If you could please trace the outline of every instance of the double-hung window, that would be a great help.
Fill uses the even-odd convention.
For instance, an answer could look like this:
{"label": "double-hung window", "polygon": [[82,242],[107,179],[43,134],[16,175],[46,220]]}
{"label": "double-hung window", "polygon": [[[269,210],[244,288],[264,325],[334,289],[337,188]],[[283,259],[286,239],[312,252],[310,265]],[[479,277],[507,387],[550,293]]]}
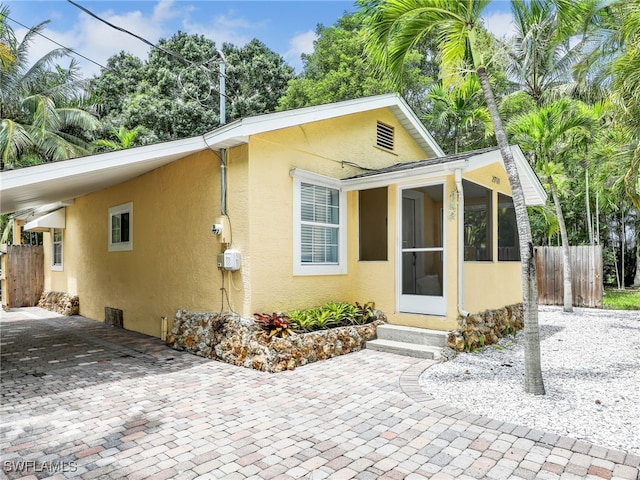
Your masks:
{"label": "double-hung window", "polygon": [[52,231],[52,254],[51,269],[55,271],[62,271],[63,267],[63,229],[53,228]]}
{"label": "double-hung window", "polygon": [[125,251],[133,249],[133,214],[132,203],[127,203],[109,209],[109,236],[108,251]]}
{"label": "double-hung window", "polygon": [[305,172],[294,174],[294,275],[305,275],[340,274],[346,273],[346,228],[345,195],[335,180]]}

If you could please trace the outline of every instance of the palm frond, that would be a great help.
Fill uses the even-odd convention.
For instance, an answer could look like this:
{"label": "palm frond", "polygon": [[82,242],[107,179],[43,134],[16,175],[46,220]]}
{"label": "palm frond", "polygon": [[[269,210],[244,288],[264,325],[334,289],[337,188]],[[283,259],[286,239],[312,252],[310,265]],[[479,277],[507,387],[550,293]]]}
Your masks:
{"label": "palm frond", "polygon": [[0,155],[1,161],[4,167],[9,166],[14,167],[17,163],[21,151],[29,146],[33,142],[27,130],[20,124],[9,119],[3,119],[0,125]]}

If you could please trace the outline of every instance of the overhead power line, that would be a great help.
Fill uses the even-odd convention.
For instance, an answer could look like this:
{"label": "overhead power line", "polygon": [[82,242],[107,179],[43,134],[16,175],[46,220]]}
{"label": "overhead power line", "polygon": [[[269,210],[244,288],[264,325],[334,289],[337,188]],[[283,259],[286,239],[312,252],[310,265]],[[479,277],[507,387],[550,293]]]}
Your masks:
{"label": "overhead power line", "polygon": [[185,59],[182,55],[157,45],[143,37],[124,28],[116,25],[108,21],[72,0],[67,0],[67,2],[75,6],[92,17],[105,24],[119,31],[134,37],[153,48],[159,50],[180,60],[186,64],[192,66],[200,66],[208,63],[212,60],[207,60],[203,62],[195,62]]}
{"label": "overhead power line", "polygon": [[[204,66],[214,59],[212,59],[201,62],[195,62],[185,59],[182,55],[157,45],[143,37],[124,28],[116,25],[102,18],[98,15],[72,0],[67,0],[67,2],[78,8],[92,17],[114,29],[129,35],[139,40],[153,48],[158,50],[168,55],[175,57],[189,66],[196,67],[202,67],[207,68]],[[225,98],[229,98],[227,94],[222,93],[212,86],[209,89],[220,93]],[[226,79],[227,77],[222,70],[219,74]],[[219,52],[215,54],[220,57],[221,60],[224,60]],[[181,86],[180,74],[178,75],[178,81]]]}
{"label": "overhead power line", "polygon": [[188,61],[178,54],[175,53],[156,45],[143,37],[123,28],[113,24],[97,15],[92,12],[86,8],[71,0],[67,0],[67,2],[73,5],[94,18],[103,23],[117,30],[132,36],[153,48],[157,49],[175,57],[187,63],[193,63]]}
{"label": "overhead power line", "polygon": [[73,49],[62,44],[56,41],[40,32],[35,30],[12,18],[8,16],[6,16],[7,19],[17,24],[18,25],[31,31],[57,45],[67,50],[73,54],[86,60],[104,69],[113,71],[113,69],[106,67],[99,63],[86,56],[81,54]]}

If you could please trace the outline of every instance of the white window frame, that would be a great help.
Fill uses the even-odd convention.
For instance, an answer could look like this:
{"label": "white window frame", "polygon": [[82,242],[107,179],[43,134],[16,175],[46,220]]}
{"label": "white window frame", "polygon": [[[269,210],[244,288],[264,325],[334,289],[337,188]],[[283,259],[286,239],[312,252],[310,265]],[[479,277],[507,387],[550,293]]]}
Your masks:
{"label": "white window frame", "polygon": [[[133,250],[133,209],[132,202],[131,202],[109,208],[108,221],[108,251],[129,251]],[[114,216],[123,214],[124,213],[129,213],[129,240],[125,242],[112,242],[112,220]]]}
{"label": "white window frame", "polygon": [[[314,275],[339,275],[347,273],[347,232],[346,193],[341,189],[340,180],[296,169],[291,171],[294,184],[293,219],[293,249],[294,253],[293,264],[293,274],[297,276]],[[303,263],[301,242],[302,232],[302,202],[301,195],[302,183],[320,186],[333,189],[338,191],[338,206],[339,210],[338,233],[338,263]]]}
{"label": "white window frame", "polygon": [[[50,232],[52,245],[51,250],[51,271],[63,271],[64,251],[64,229],[56,228],[52,228]],[[58,244],[60,245],[60,263],[55,263],[55,249]],[[59,242],[55,240],[55,233],[59,231],[62,239]]]}

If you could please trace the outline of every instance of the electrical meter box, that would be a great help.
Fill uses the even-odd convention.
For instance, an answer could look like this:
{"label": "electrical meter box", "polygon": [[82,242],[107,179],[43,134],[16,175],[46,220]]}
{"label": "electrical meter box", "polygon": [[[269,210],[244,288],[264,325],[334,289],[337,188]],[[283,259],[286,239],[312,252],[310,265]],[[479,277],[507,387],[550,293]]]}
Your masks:
{"label": "electrical meter box", "polygon": [[223,254],[223,266],[225,270],[232,271],[238,271],[241,267],[241,253],[239,250],[231,249],[227,249]]}

